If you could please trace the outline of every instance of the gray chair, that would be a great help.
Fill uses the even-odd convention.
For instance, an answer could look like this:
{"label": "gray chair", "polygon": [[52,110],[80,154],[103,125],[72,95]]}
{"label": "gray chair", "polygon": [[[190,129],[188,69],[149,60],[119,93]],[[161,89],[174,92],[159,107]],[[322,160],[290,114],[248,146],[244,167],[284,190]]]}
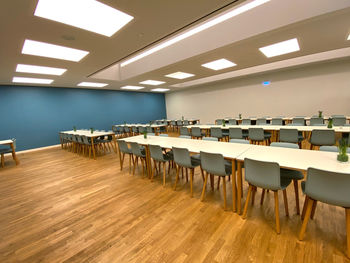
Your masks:
{"label": "gray chair", "polygon": [[191,135],[188,130],[188,128],[184,127],[180,127],[180,135],[185,135],[190,136]]}
{"label": "gray chair", "polygon": [[177,138],[190,139],[191,139],[191,136],[187,135],[181,135]]}
{"label": "gray chair", "polygon": [[[226,177],[231,175],[232,173],[232,166],[231,162],[225,161],[222,154],[218,154],[203,152],[201,150],[200,154],[201,166],[202,168],[205,172],[205,178],[203,186],[203,188],[201,196],[201,201],[203,201],[205,196],[206,187],[208,179],[209,174],[219,176],[219,178],[223,177],[223,184],[224,206],[225,211],[227,206],[226,197]],[[213,189],[213,185],[212,183],[212,187]]]}
{"label": "gray chair", "polygon": [[192,127],[191,130],[191,134],[193,138],[201,138],[206,135],[204,134],[206,133],[202,133],[200,128],[198,127]]}
{"label": "gray chair", "polygon": [[251,125],[251,120],[249,119],[242,119],[242,120],[241,124],[244,125]]}
{"label": "gray chair", "polygon": [[281,118],[273,118],[271,121],[271,125],[275,125],[282,126],[283,124],[283,119]]}
{"label": "gray chair", "polygon": [[178,120],[177,119],[176,124],[177,129],[178,129],[183,126],[183,124],[182,120]]}
{"label": "gray chair", "polygon": [[266,118],[258,118],[256,122],[256,125],[266,125],[267,123],[267,122]]}
{"label": "gray chair", "polygon": [[134,156],[135,157],[133,161],[133,176],[135,173],[135,169],[138,164],[138,159],[142,160],[141,161],[142,169],[142,174],[144,177],[144,173],[145,167],[144,169],[146,162],[146,157],[145,148],[140,146],[139,144],[135,142],[131,142],[130,144],[132,153]]}
{"label": "gray chair", "polygon": [[[298,181],[304,179],[304,175],[299,171],[282,168],[281,167],[280,174],[281,172],[281,177],[285,179],[291,179],[293,182],[295,195],[296,205],[296,210],[298,215],[300,214],[299,195],[299,188]],[[276,147],[281,147],[286,148],[299,149],[299,145],[292,143],[274,142],[269,146]]]}
{"label": "gray chair", "polygon": [[[339,152],[339,150],[337,146],[320,146],[319,150],[321,151],[334,152]],[[348,146],[347,153],[350,153],[350,149]]]}
{"label": "gray chair", "polygon": [[237,127],[238,128],[229,128],[229,139],[243,139],[244,137],[243,138],[243,133],[241,128]]}
{"label": "gray chair", "polygon": [[126,142],[122,140],[117,140],[119,150],[121,154],[120,162],[120,166],[121,170],[123,170],[123,166],[125,157],[125,154],[129,155],[129,173],[131,172],[131,168],[132,156],[132,152],[131,148],[129,148]]}
{"label": "gray chair", "polygon": [[229,119],[229,125],[237,125],[237,120],[235,119]]}
{"label": "gray chair", "polygon": [[294,125],[301,126],[305,126],[305,118],[303,117],[296,117],[292,119],[292,124]]}
{"label": "gray chair", "polygon": [[184,126],[188,126],[189,125],[189,121],[188,120],[184,120],[183,123]]}
{"label": "gray chair", "polygon": [[323,126],[324,124],[324,119],[319,117],[312,117],[310,120],[310,126]]}
{"label": "gray chair", "polygon": [[[172,149],[175,165],[176,163],[176,178],[174,188],[175,191],[179,179],[180,169],[181,168],[183,175],[183,168],[185,168],[186,170],[186,178],[188,178],[187,175],[188,174],[187,169],[191,169],[190,170],[190,183],[191,197],[193,197],[193,183],[194,169],[198,166],[200,166],[200,160],[196,158],[191,157],[189,152],[188,149],[184,148],[179,148],[173,147]],[[203,179],[203,172],[201,168],[202,177]]]}
{"label": "gray chair", "polygon": [[137,135],[139,133],[138,128],[137,126],[133,126],[132,129],[133,135]]}
{"label": "gray chair", "polygon": [[217,125],[222,125],[224,120],[222,119],[218,119],[215,121]]}
{"label": "gray chair", "polygon": [[[3,155],[10,153],[12,153],[12,149],[11,147],[8,147],[4,148],[0,148],[1,162],[1,167],[4,168],[5,162],[5,156]],[[13,142],[14,151],[16,148],[16,139],[12,138],[14,139],[11,139]]]}
{"label": "gray chair", "polygon": [[218,138],[214,137],[203,137],[203,140],[208,141],[218,141]]}
{"label": "gray chair", "polygon": [[295,143],[299,144],[299,148],[301,148],[301,143],[304,139],[304,137],[299,133],[297,129],[280,129],[279,136],[279,140],[280,142]]}
{"label": "gray chair", "polygon": [[224,137],[223,133],[221,128],[215,127],[211,127],[210,130],[210,136],[213,137],[218,138],[218,140],[223,139]]}
{"label": "gray chair", "polygon": [[230,139],[229,142],[232,143],[238,143],[245,144],[249,144],[251,143],[247,140],[243,139]]}
{"label": "gray chair", "polygon": [[310,143],[310,150],[314,149],[315,146],[331,146],[335,144],[335,131],[333,130],[320,130],[314,129],[316,130],[312,130],[311,134]]}
{"label": "gray chair", "polygon": [[124,126],[124,136],[126,137],[130,136],[130,127]]}
{"label": "gray chair", "polygon": [[252,200],[254,203],[254,198],[257,186],[263,189],[262,195],[262,199],[266,190],[270,190],[274,191],[275,207],[275,211],[276,231],[279,235],[280,233],[279,204],[278,197],[278,191],[281,190],[283,191],[284,202],[285,206],[285,212],[288,217],[288,205],[286,189],[291,182],[291,179],[285,179],[281,177],[280,171],[280,167],[278,163],[270,162],[266,162],[249,159],[245,158],[244,162],[245,170],[245,180],[249,183],[249,187],[247,196],[243,212],[243,219],[247,218],[247,211],[249,202],[253,192]]}
{"label": "gray chair", "polygon": [[170,172],[170,163],[173,159],[172,153],[168,152],[169,153],[163,153],[162,148],[158,145],[149,145],[150,156],[153,160],[154,164],[153,166],[151,178],[151,180],[152,182],[156,171],[158,172],[157,163],[159,166],[159,171],[160,173],[161,162],[163,165],[163,186],[165,186],[166,172],[166,165],[167,161],[169,163],[168,170],[168,175]]}
{"label": "gray chair", "polygon": [[261,128],[249,128],[248,130],[248,134],[250,141],[254,144],[260,144],[260,142],[261,142],[265,144],[265,142],[268,146],[270,144],[270,140],[271,134],[265,134],[263,129]]}
{"label": "gray chair", "polygon": [[153,133],[153,128],[150,126],[146,126],[146,130],[148,134],[151,133]]}
{"label": "gray chair", "polygon": [[302,183],[302,190],[306,194],[303,212],[303,223],[299,235],[299,240],[303,240],[308,222],[310,218],[313,218],[316,208],[317,202],[319,201],[331,205],[344,207],[346,216],[347,248],[347,256],[350,257],[350,197],[349,193],[350,185],[350,174],[338,173],[321,170],[313,168],[309,168],[307,172],[307,180]]}
{"label": "gray chair", "polygon": [[169,122],[171,123],[170,124],[173,130],[174,131],[175,131],[177,127],[176,122],[177,121],[173,120]]}
{"label": "gray chair", "polygon": [[346,117],[342,115],[332,115],[333,125],[336,126],[344,126],[346,123]]}
{"label": "gray chair", "polygon": [[140,126],[139,125],[138,130],[140,134],[144,134],[146,132],[146,128],[142,126]]}

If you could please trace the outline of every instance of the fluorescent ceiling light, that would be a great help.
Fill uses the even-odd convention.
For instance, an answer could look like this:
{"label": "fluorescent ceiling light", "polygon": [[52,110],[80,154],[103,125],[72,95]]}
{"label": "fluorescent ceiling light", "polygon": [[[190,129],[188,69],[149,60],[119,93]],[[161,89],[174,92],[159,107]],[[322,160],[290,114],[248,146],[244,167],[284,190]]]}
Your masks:
{"label": "fluorescent ceiling light", "polygon": [[350,40],[350,35],[349,33],[347,40]]}
{"label": "fluorescent ceiling light", "polygon": [[34,15],[59,22],[90,31],[110,37],[133,19],[133,17],[109,6],[94,0],[39,0]]}
{"label": "fluorescent ceiling light", "polygon": [[144,89],[144,87],[138,86],[132,86],[129,85],[121,87],[121,89],[132,90],[137,90]]}
{"label": "fluorescent ceiling light", "polygon": [[267,57],[273,57],[289,53],[295,52],[300,50],[299,46],[298,41],[295,37],[294,39],[292,39],[281,42],[271,45],[260,48],[258,49]]}
{"label": "fluorescent ceiling light", "polygon": [[76,86],[91,87],[104,87],[108,85],[107,83],[103,83],[87,82],[82,82],[80,83]]}
{"label": "fluorescent ceiling light", "polygon": [[54,81],[51,79],[45,79],[33,78],[17,77],[13,77],[13,78],[12,82],[17,83],[27,83],[44,84],[50,84]]}
{"label": "fluorescent ceiling light", "polygon": [[170,74],[164,76],[171,78],[179,79],[183,79],[188,78],[194,76],[194,74],[181,72],[177,72]]}
{"label": "fluorescent ceiling light", "polygon": [[70,48],[52,44],[36,41],[26,39],[23,46],[22,53],[23,54],[33,55],[38,56],[53,58],[72,61],[77,62],[79,61],[89,53],[90,52],[86,51]]}
{"label": "fluorescent ceiling light", "polygon": [[129,64],[147,56],[156,52],[162,49],[180,41],[216,25],[238,15],[250,10],[265,3],[271,0],[255,0],[248,3],[235,8],[234,9],[212,19],[183,33],[174,37],[174,38],[168,40],[144,52],[121,63],[121,68]]}
{"label": "fluorescent ceiling light", "polygon": [[147,85],[151,85],[155,86],[160,85],[165,83],[167,83],[163,81],[151,80],[145,80],[147,81],[138,82],[141,84]]}
{"label": "fluorescent ceiling light", "polygon": [[220,59],[207,63],[201,65],[201,66],[214,70],[219,70],[231,67],[236,66],[236,64],[228,60],[224,59]]}
{"label": "fluorescent ceiling light", "polygon": [[165,92],[170,90],[171,89],[161,88],[157,88],[155,89],[151,89],[151,91],[158,92]]}
{"label": "fluorescent ceiling light", "polygon": [[41,74],[52,75],[62,75],[67,69],[58,68],[41,66],[30,65],[18,64],[16,68],[16,72],[29,73]]}

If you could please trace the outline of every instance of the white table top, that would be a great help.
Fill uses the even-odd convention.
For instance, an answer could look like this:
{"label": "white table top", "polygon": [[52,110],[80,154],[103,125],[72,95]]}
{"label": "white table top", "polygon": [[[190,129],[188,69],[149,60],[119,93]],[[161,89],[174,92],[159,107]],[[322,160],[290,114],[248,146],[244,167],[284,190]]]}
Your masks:
{"label": "white table top", "polygon": [[250,128],[261,128],[265,130],[274,131],[278,131],[281,129],[297,129],[298,131],[302,131],[323,130],[334,130],[335,132],[344,133],[350,133],[350,126],[333,126],[333,128],[327,128],[327,126],[303,126],[285,125],[281,126],[277,125],[225,125],[225,127],[221,125],[187,125],[189,126],[184,126],[188,128],[198,127],[202,129],[209,129],[212,127],[218,127],[223,129],[236,128],[240,128],[246,130]]}
{"label": "white table top", "polygon": [[[245,119],[256,120],[260,118],[265,118],[267,120],[271,120],[277,118],[282,118],[284,120],[292,120],[294,118],[304,118],[305,120],[309,120],[313,117],[305,116],[307,117],[265,117],[242,117],[242,119],[239,119],[239,117],[228,117],[222,118],[226,121],[230,120],[228,119],[233,119],[240,120]],[[322,116],[323,119],[327,120],[332,117],[330,116]],[[347,120],[350,120],[350,116],[345,116]]]}
{"label": "white table top", "polygon": [[147,136],[145,140],[143,135],[140,135],[121,139],[127,142],[136,142],[142,145],[158,145],[164,148],[169,148],[169,149],[173,147],[186,148],[191,152],[196,153],[203,151],[211,153],[220,153],[226,158],[232,159],[236,159],[240,154],[249,149],[253,145],[247,144],[241,144],[221,142],[210,141],[189,139],[174,137],[151,136]]}
{"label": "white table top", "polygon": [[102,132],[98,131],[100,132],[94,131],[92,134],[90,130],[75,130],[77,131],[72,130],[70,131],[64,131],[60,132],[63,133],[75,135],[90,137],[96,137],[110,135],[114,135],[114,132],[112,131]]}
{"label": "white table top", "polygon": [[[134,126],[139,127],[148,127],[151,125],[147,124],[122,124],[118,125],[114,125],[114,126],[119,127],[136,127]],[[153,128],[164,127],[167,125],[165,124],[152,124],[151,127]]]}
{"label": "white table top", "polygon": [[312,150],[294,149],[279,147],[253,145],[249,149],[241,154],[241,155],[236,159],[242,161],[246,158],[262,161],[276,162],[282,167],[301,170],[306,170],[311,167],[315,168],[334,172],[345,173],[350,173],[350,162],[344,163],[337,161],[337,152],[328,152]]}
{"label": "white table top", "polygon": [[0,143],[0,145],[7,145],[13,143],[13,140],[1,140]]}

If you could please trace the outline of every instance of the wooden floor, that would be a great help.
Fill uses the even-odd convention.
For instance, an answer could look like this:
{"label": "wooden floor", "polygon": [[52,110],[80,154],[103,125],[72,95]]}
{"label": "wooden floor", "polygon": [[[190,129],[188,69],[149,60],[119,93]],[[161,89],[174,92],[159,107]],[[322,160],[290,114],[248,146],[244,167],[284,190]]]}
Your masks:
{"label": "wooden floor", "polygon": [[[260,206],[259,201],[261,190],[257,193],[255,205],[249,207],[247,221],[231,211],[223,211],[221,191],[208,189],[204,202],[199,201],[203,181],[196,170],[193,199],[189,194],[189,184],[182,178],[175,193],[171,187],[175,176],[171,171],[171,181],[167,177],[167,186],[163,188],[160,176],[152,183],[141,176],[141,168],[134,177],[128,173],[128,161],[122,173],[119,168],[119,161],[116,154],[110,153],[93,160],[57,148],[18,155],[22,164],[16,167],[10,156],[6,158],[5,168],[0,170],[0,262],[182,262],[350,262],[346,257],[345,214],[343,209],[321,204],[317,208],[315,219],[310,221],[304,242],[297,241],[297,234],[302,223],[295,212],[295,202],[291,185],[288,193],[290,212],[289,218],[284,215],[283,201],[280,206],[281,225],[282,233],[278,236],[275,231],[273,193],[268,193],[264,205]],[[231,207],[231,188],[228,187],[228,202]],[[245,183],[244,199],[247,191]]]}

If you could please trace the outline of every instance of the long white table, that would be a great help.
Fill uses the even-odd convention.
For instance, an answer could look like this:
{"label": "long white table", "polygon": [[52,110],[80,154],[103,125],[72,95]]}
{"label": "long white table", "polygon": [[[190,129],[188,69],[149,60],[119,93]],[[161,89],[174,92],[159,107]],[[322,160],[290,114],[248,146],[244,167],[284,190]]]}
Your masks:
{"label": "long white table", "polygon": [[[2,140],[0,141],[0,145],[9,145],[11,148],[12,152],[12,156],[15,161],[16,165],[19,165],[20,162],[18,158],[17,157],[15,150],[14,143],[14,141],[10,139],[6,140]],[[4,167],[4,155],[1,155],[1,166]]]}

